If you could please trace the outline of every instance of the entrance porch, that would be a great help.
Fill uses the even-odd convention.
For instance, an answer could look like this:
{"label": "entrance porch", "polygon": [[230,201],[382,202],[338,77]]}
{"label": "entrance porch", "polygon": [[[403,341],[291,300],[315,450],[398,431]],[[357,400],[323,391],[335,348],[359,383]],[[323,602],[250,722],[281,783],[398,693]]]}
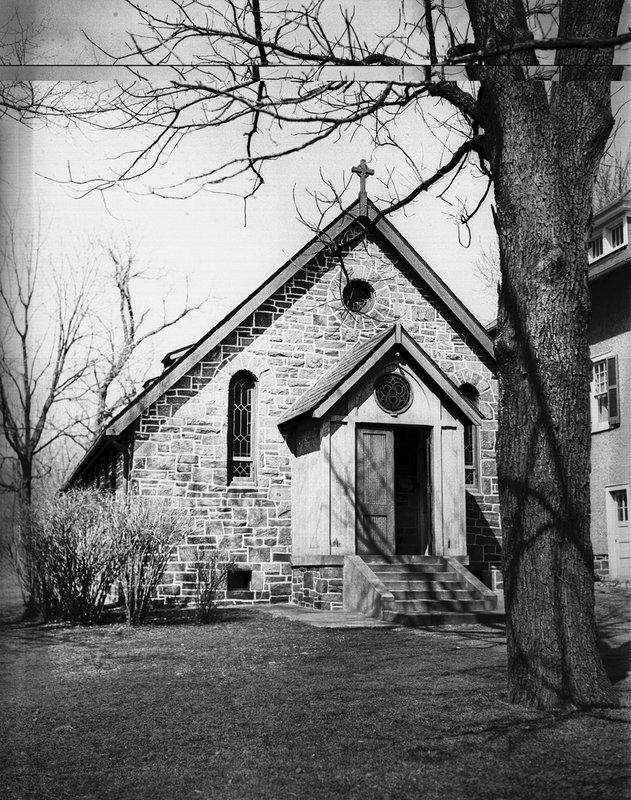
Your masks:
{"label": "entrance porch", "polygon": [[283,416],[279,424],[292,450],[292,562],[294,573],[293,602],[310,604],[309,597],[325,608],[343,605],[345,556],[412,557],[434,556],[467,562],[466,533],[464,442],[465,426],[478,426],[482,417],[478,411],[400,325],[355,348],[339,365],[312,387]]}

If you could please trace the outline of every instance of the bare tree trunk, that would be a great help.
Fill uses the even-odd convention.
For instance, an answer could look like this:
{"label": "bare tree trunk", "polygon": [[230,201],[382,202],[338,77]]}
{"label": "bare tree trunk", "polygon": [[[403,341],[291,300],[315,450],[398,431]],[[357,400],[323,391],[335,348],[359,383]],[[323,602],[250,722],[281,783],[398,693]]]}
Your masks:
{"label": "bare tree trunk", "polygon": [[599,654],[594,612],[593,557],[589,532],[589,483],[590,457],[588,325],[589,321],[586,240],[589,223],[594,174],[612,125],[607,82],[566,84],[554,89],[548,99],[543,82],[505,80],[505,74],[487,86],[492,156],[498,212],[496,216],[502,272],[496,351],[500,383],[499,433],[497,455],[503,529],[510,700],[514,702],[548,708],[555,706],[613,706],[617,702]]}

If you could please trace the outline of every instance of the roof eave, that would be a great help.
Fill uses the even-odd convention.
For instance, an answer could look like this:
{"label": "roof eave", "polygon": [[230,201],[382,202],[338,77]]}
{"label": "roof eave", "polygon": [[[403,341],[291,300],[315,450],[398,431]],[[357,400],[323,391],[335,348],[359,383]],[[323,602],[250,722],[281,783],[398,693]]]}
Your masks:
{"label": "roof eave", "polygon": [[391,246],[400,253],[432,291],[455,316],[462,326],[476,341],[492,364],[495,365],[493,343],[483,326],[443,281],[414,249],[410,243],[399,233],[391,222],[385,218],[381,218],[376,222],[375,227]]}
{"label": "roof eave", "polygon": [[[322,252],[326,246],[325,239],[333,239],[341,235],[349,227],[357,221],[355,210],[360,201],[356,201],[327,226],[323,232],[315,236],[295,255],[208,332],[179,359],[164,371],[155,384],[142,391],[138,396],[109,423],[106,432],[110,435],[120,435],[148,408],[157,400],[178,380],[219,343],[270,296],[294,273]],[[376,215],[377,211],[373,205],[369,203],[369,212]]]}
{"label": "roof eave", "polygon": [[[360,218],[357,212],[361,201],[357,200],[326,227],[324,231],[311,239],[304,247],[208,332],[181,357],[166,369],[154,384],[147,387],[130,404],[111,420],[106,430],[107,435],[119,436],[147,409],[246,318],[293,274],[324,250],[327,242],[339,236]],[[443,304],[447,306],[467,332],[474,338],[491,364],[495,365],[492,341],[480,323],[427,264],[407,241],[384,216],[375,221],[380,212],[369,199],[366,217],[383,238],[403,257]]]}
{"label": "roof eave", "polygon": [[109,442],[109,438],[105,433],[101,433],[83,456],[69,477],[67,478],[62,487],[62,491],[64,491],[75,483],[96,458],[103,452]]}
{"label": "roof eave", "polygon": [[420,368],[424,375],[436,386],[439,393],[448,398],[472,424],[479,426],[481,420],[486,419],[481,411],[464,397],[446,374],[438,367],[400,323],[397,323],[383,341],[376,343],[375,348],[367,354],[351,373],[334,385],[324,398],[310,409],[306,409],[293,416],[287,416],[279,422],[279,428],[295,425],[300,421],[307,419],[320,419],[330,412],[338,401],[342,398],[395,347],[401,347]]}

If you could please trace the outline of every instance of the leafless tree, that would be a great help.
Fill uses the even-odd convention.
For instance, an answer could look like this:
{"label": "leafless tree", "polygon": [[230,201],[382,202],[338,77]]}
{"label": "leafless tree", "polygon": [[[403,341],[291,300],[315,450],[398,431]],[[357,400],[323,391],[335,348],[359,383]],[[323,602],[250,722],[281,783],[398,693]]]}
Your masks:
{"label": "leafless tree", "polygon": [[139,302],[139,284],[150,279],[147,272],[137,265],[139,260],[129,239],[124,239],[119,243],[111,242],[100,247],[108,262],[106,282],[113,284],[115,291],[115,313],[112,320],[101,319],[95,345],[97,356],[94,360],[90,380],[96,394],[96,410],[90,439],[94,438],[118,409],[130,401],[137,393],[147,375],[146,370],[134,357],[141,346],[146,344],[203,305],[205,300],[193,305],[190,300],[187,280],[184,300],[176,311],[168,312],[166,298],[163,293],[161,313],[156,316],[156,309]]}
{"label": "leafless tree", "polygon": [[[66,125],[72,120],[82,118],[94,104],[95,93],[86,86],[82,92],[77,86],[60,81],[38,81],[3,79],[0,83],[0,119],[8,117],[26,125],[44,117],[50,122]],[[0,67],[15,68],[45,63],[47,54],[43,49],[48,22],[45,16],[32,21],[24,22],[18,9],[5,20],[0,19]]]}
{"label": "leafless tree", "polygon": [[[436,97],[453,108],[444,160],[430,169],[417,164],[417,183],[382,207],[382,215],[402,207],[438,183],[451,180],[469,163],[494,186],[501,273],[496,351],[500,385],[498,467],[503,525],[510,699],[515,702],[540,706],[609,706],[617,702],[598,653],[594,615],[592,550],[589,535],[589,363],[587,341],[588,308],[586,240],[590,221],[594,178],[613,125],[609,84],[621,74],[613,65],[614,48],[631,41],[631,32],[617,33],[623,0],[568,0],[554,4],[531,0],[470,0],[454,6],[417,0],[385,5],[378,20],[367,19],[361,4],[344,1],[336,17],[325,2],[262,4],[257,0],[173,0],[156,12],[130,2],[146,25],[144,37],[131,36],[128,51],[113,61],[130,65],[130,82],[119,87],[94,124],[138,129],[140,145],[116,176],[83,183],[85,190],[150,180],[155,194],[192,193],[230,179],[249,180],[245,195],[254,193],[263,183],[266,163],[371,122],[376,147],[401,113],[416,113],[422,132],[424,100]],[[203,140],[225,125],[243,149],[224,162],[215,162],[209,154],[181,185],[160,184],[160,164],[187,140]],[[454,82],[466,74],[473,86]],[[355,71],[371,66],[371,75]]]}
{"label": "leafless tree", "polygon": [[482,244],[479,257],[475,262],[473,267],[483,285],[489,289],[493,289],[497,288],[501,277],[500,270],[500,261],[498,245],[496,240]]}
{"label": "leafless tree", "polygon": [[82,382],[92,359],[90,326],[85,325],[90,312],[94,274],[87,264],[61,277],[59,270],[46,281],[42,269],[42,244],[39,231],[35,230],[23,237],[12,220],[5,218],[0,250],[0,430],[2,441],[0,484],[2,488],[17,492],[21,505],[30,505],[35,481],[46,471],[45,456],[63,438],[73,436],[75,432],[64,410],[67,405],[79,400],[84,393]]}
{"label": "leafless tree", "polygon": [[596,211],[601,209],[618,198],[625,192],[631,190],[631,145],[626,151],[612,147],[609,151],[605,153],[600,163],[595,182],[593,205]]}
{"label": "leafless tree", "polygon": [[[604,154],[599,165],[594,183],[593,204],[593,210],[596,212],[622,196],[626,192],[631,190],[631,148],[624,151],[611,146]],[[500,280],[500,259],[497,241],[493,240],[483,244],[478,258],[474,264],[474,268],[482,284],[491,289],[496,289]]]}

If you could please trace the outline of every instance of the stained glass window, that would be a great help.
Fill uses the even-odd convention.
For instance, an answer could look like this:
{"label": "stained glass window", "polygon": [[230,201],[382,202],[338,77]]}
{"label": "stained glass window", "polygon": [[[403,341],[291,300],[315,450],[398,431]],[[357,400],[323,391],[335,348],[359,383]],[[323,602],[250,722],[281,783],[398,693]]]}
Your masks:
{"label": "stained glass window", "polygon": [[[478,457],[478,434],[477,427],[470,423],[464,423],[464,454],[465,486],[473,488],[479,488]],[[459,387],[461,392],[474,406],[478,407],[479,401],[479,395],[475,387],[469,384],[465,384]]]}
{"label": "stained glass window", "polygon": [[377,402],[381,408],[389,413],[400,413],[406,410],[411,403],[412,397],[412,393],[410,385],[405,377],[397,373],[388,373],[380,377],[375,384],[375,395]]}
{"label": "stained glass window", "polygon": [[253,440],[253,410],[255,387],[255,380],[249,373],[239,372],[232,378],[229,391],[229,420],[228,443],[228,482],[236,481],[254,481]]}

